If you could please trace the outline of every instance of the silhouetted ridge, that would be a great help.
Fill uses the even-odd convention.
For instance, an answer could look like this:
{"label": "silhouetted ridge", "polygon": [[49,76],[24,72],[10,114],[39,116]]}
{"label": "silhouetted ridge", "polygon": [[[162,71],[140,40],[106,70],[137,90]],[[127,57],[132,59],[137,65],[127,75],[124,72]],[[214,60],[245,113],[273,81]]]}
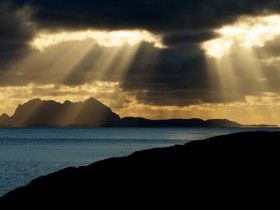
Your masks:
{"label": "silhouetted ridge", "polygon": [[219,206],[249,203],[250,207],[258,198],[262,199],[266,196],[277,197],[276,201],[278,202],[277,192],[280,174],[278,168],[280,157],[280,132],[271,133],[261,132],[251,132],[215,137],[202,141],[194,141],[184,145],[165,148],[154,149],[137,152],[127,157],[109,159],[97,162],[85,167],[75,168],[67,168],[55,173],[34,180],[26,186],[17,189],[0,198],[0,209],[42,209],[54,209],[54,207],[64,209],[92,209],[112,209],[135,209],[133,205],[144,208],[153,205],[163,210],[168,203],[174,209],[180,209],[184,206],[189,206],[192,202],[195,206],[215,204]]}
{"label": "silhouetted ridge", "polygon": [[52,100],[44,101],[38,98],[29,101],[23,104],[18,106],[14,114],[10,117],[4,113],[0,118],[0,126],[25,127],[38,127],[36,126],[45,127],[239,127],[243,125],[225,119],[221,120],[218,119],[205,121],[197,118],[187,119],[152,120],[138,117],[127,117],[120,119],[120,117],[109,108],[97,100],[91,97],[83,102],[78,102],[74,103],[67,100],[62,104]]}
{"label": "silhouetted ridge", "polygon": [[73,103],[69,101],[66,101],[62,104],[51,100],[47,101],[43,101],[40,99],[34,99],[27,102],[17,108],[14,115],[8,118],[11,126],[21,127],[36,126],[47,126],[62,127],[74,126],[81,127],[94,127],[109,126],[116,123],[120,120],[119,116],[106,106],[98,101],[92,98],[82,102]]}
{"label": "silhouetted ridge", "polygon": [[208,127],[238,127],[241,125],[235,122],[231,121],[230,121],[226,119],[210,119],[212,120],[207,120],[205,121],[205,125]]}
{"label": "silhouetted ridge", "polygon": [[4,113],[4,115],[3,113],[0,117],[0,125],[7,126],[11,124],[11,119],[9,115],[8,117],[8,115]]}
{"label": "silhouetted ridge", "polygon": [[118,125],[118,126],[123,127],[238,127],[242,126],[242,125],[232,121],[226,120],[218,120],[220,119],[214,120],[209,120],[205,121],[197,118],[189,119],[179,119],[159,120],[151,120],[143,118],[126,117],[121,119]]}

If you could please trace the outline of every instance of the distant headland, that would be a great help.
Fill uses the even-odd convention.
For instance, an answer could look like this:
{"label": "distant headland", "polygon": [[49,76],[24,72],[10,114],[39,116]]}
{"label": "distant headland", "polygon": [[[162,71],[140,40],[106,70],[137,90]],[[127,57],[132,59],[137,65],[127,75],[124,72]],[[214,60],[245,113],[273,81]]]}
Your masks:
{"label": "distant headland", "polygon": [[[204,120],[196,118],[188,119],[153,120],[136,117],[129,117],[121,118],[108,107],[99,101],[93,98],[89,98],[83,102],[77,102],[75,103],[68,101],[61,103],[51,100],[46,101],[39,99],[34,99],[19,105],[12,116],[8,116],[7,114],[2,114],[0,117],[0,127],[243,127],[244,125],[225,119],[218,119]],[[267,127],[270,125],[266,125],[262,127]]]}

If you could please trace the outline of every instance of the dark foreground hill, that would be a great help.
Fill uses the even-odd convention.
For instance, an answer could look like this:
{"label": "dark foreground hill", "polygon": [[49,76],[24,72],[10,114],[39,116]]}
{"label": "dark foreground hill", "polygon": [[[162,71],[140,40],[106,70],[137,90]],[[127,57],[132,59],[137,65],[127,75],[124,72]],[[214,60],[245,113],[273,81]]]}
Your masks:
{"label": "dark foreground hill", "polygon": [[225,209],[240,204],[244,207],[244,202],[252,206],[256,206],[268,196],[271,202],[277,195],[279,188],[279,166],[280,154],[279,150],[280,132],[271,133],[261,132],[254,133],[242,133],[216,137],[201,141],[195,141],[182,146],[176,146],[165,148],[148,150],[135,153],[127,157],[109,159],[97,162],[85,167],[75,168],[67,168],[58,172],[33,180],[29,185],[15,190],[0,198],[0,209],[125,209],[148,209],[152,208],[161,209],[183,209],[194,203],[196,207],[203,206],[221,206]]}

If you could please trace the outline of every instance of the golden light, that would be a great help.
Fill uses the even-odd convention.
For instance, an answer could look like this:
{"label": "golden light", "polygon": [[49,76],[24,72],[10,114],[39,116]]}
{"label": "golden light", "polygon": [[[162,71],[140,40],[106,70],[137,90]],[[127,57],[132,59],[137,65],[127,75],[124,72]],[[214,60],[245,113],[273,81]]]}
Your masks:
{"label": "golden light", "polygon": [[[164,47],[161,43],[161,37],[144,30],[118,31],[100,31],[89,30],[77,32],[56,32],[58,33],[40,32],[30,44],[37,50],[31,51],[12,65],[3,76],[7,83],[11,83],[22,76],[30,75],[33,81],[42,81],[43,84],[51,82],[54,84],[63,84],[68,78],[73,78],[72,74],[80,70],[81,64],[84,72],[82,76],[86,78],[87,82],[92,82],[107,79],[109,74],[114,81],[121,81],[125,75],[135,57],[142,42],[146,42],[150,43],[154,51],[158,48]],[[154,52],[147,52],[150,60],[155,58],[150,55]]]}
{"label": "golden light", "polygon": [[122,93],[118,82],[111,82],[95,81],[95,82],[83,84],[83,85],[70,86],[62,85],[56,85],[52,84],[42,85],[29,84],[24,86],[16,86],[0,87],[1,95],[0,101],[1,105],[0,110],[0,115],[5,112],[9,115],[13,114],[17,106],[26,102],[31,99],[38,98],[45,100],[54,100],[58,102],[62,103],[66,100],[69,100],[73,102],[83,101],[90,97],[94,97],[109,106],[111,106],[116,103],[119,97],[126,97],[126,93]]}
{"label": "golden light", "polygon": [[206,41],[203,45],[203,49],[206,50],[207,55],[217,58],[221,58],[223,56],[228,54],[233,44],[232,40],[224,39],[219,38],[221,39],[217,39],[207,42]]}
{"label": "golden light", "polygon": [[[257,96],[245,95],[245,102],[222,104],[201,104],[182,107],[172,106],[162,106],[150,105],[139,103],[133,95],[122,90],[119,83],[113,82],[106,82],[96,81],[98,82],[84,84],[79,86],[66,86],[44,85],[39,86],[30,84],[25,86],[15,87],[0,87],[1,95],[0,102],[2,105],[0,108],[1,113],[5,112],[12,116],[18,104],[22,104],[31,99],[40,97],[43,100],[54,100],[63,103],[66,99],[74,102],[83,101],[90,97],[94,97],[111,108],[122,117],[131,116],[139,117],[144,117],[152,119],[191,118],[200,118],[204,120],[214,118],[226,118],[245,124],[259,124],[263,123],[272,124],[279,124],[279,118],[277,114],[271,115],[272,110],[276,113],[280,113],[280,96],[274,93],[265,93],[261,96]],[[80,113],[71,113],[68,117],[69,122],[73,121],[78,115]],[[30,116],[32,116],[32,112],[30,112]],[[265,114],[266,118],[263,117]]]}
{"label": "golden light", "polygon": [[244,16],[240,18],[234,23],[230,25],[227,25],[214,31],[220,35],[218,38],[202,43],[202,47],[206,52],[207,55],[211,57],[220,58],[230,53],[231,49],[235,46],[239,46],[249,48],[254,46],[263,47],[265,42],[271,40],[280,35],[280,15],[271,15],[267,16],[254,17],[250,16]]}
{"label": "golden light", "polygon": [[[240,17],[236,22],[230,25],[224,26],[214,31],[220,35],[219,37],[201,44],[201,48],[206,52],[206,60],[208,67],[208,76],[210,81],[218,81],[214,84],[220,91],[220,97],[222,100],[222,106],[215,106],[215,112],[219,112],[219,116],[232,116],[231,118],[245,124],[255,124],[250,122],[273,124],[279,124],[280,120],[274,113],[280,108],[277,108],[279,93],[268,93],[269,88],[275,85],[275,81],[280,78],[278,74],[274,74],[274,81],[270,80],[264,66],[267,65],[275,65],[279,59],[278,57],[263,57],[255,52],[256,48],[260,49],[265,46],[268,41],[272,41],[280,36],[280,15],[269,15],[267,16],[261,16],[257,17],[247,16]],[[238,99],[238,102],[231,102]]]}
{"label": "golden light", "polygon": [[43,51],[47,48],[60,43],[65,42],[73,41],[92,40],[101,46],[106,47],[117,47],[125,45],[134,45],[138,44],[143,41],[151,43],[158,48],[164,48],[164,46],[161,42],[161,36],[153,34],[145,30],[129,30],[109,31],[87,30],[85,31],[61,32],[42,32],[38,33],[36,37],[32,40],[30,44],[33,48]]}
{"label": "golden light", "polygon": [[[131,64],[143,41],[151,44],[151,49],[146,52],[148,59],[154,59],[153,52],[157,48],[163,48],[160,37],[143,30],[123,31],[113,31],[109,32],[103,31],[89,31],[51,33],[45,32],[39,33],[30,44],[35,50],[31,51],[12,65],[3,75],[5,81],[9,84],[14,83],[14,81],[29,76],[30,84],[24,86],[14,87],[0,88],[2,95],[0,102],[9,101],[11,103],[5,105],[1,111],[6,112],[10,115],[14,112],[16,106],[34,98],[40,98],[43,100],[54,100],[62,103],[66,100],[75,101],[83,101],[89,97],[93,97],[117,111],[120,111],[119,107],[122,107],[130,101],[130,94],[121,90],[119,83],[125,75]],[[68,78],[73,78],[72,73],[79,73],[82,65],[83,71],[81,79],[86,78],[82,85],[73,85],[69,86],[63,85]],[[71,115],[60,116],[62,121],[73,122],[79,115],[79,110],[74,114],[70,109]],[[27,119],[21,119],[27,122],[36,112],[38,107],[28,113]],[[108,75],[112,77],[114,82],[103,82],[108,80]],[[80,79],[75,78],[74,82]]]}
{"label": "golden light", "polygon": [[[184,118],[200,118],[204,119],[215,118],[227,118],[245,124],[263,123],[272,124],[280,124],[280,118],[273,113],[280,112],[280,97],[274,93],[261,92],[270,85],[262,69],[263,62],[268,65],[280,61],[280,57],[267,58],[263,59],[257,57],[253,49],[255,46],[260,47],[264,46],[266,42],[272,40],[280,35],[280,15],[259,17],[243,17],[234,23],[216,30],[220,37],[201,44],[207,55],[208,72],[210,81],[218,81],[218,89],[224,101],[218,104],[201,104],[182,107],[149,105],[138,102],[133,94],[122,90],[120,84],[136,55],[142,42],[149,42],[153,47],[142,50],[145,63],[140,67],[148,68],[148,63],[157,59],[157,48],[164,48],[161,37],[144,30],[116,31],[97,31],[91,30],[75,32],[58,32],[54,33],[46,32],[40,32],[30,44],[35,49],[13,65],[6,71],[7,75],[3,75],[5,81],[21,79],[21,75],[29,75],[32,80],[38,82],[38,84],[29,84],[25,86],[0,88],[1,96],[0,102],[2,106],[0,112],[7,112],[11,115],[19,103],[23,103],[33,98],[39,97],[44,100],[55,100],[62,103],[66,100],[75,101],[83,101],[89,97],[93,97],[110,107],[122,117],[129,116],[137,116],[155,119]],[[82,72],[87,78],[82,85],[60,85],[76,71],[80,71],[79,64],[84,68]],[[261,94],[257,96],[243,93],[241,88],[247,83],[247,89],[259,89]],[[244,95],[244,100],[240,102],[229,102],[228,98],[237,96]],[[107,75],[114,75],[115,82],[105,82]],[[72,113],[68,120],[71,121],[80,114]],[[83,65],[86,59],[87,65]],[[41,83],[46,85],[37,85]]]}

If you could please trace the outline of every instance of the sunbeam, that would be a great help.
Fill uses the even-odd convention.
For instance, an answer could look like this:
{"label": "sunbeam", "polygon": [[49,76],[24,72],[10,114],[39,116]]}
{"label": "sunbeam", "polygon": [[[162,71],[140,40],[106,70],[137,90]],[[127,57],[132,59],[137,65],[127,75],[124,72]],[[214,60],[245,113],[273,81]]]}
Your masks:
{"label": "sunbeam", "polygon": [[[271,16],[257,17],[242,17],[236,22],[231,25],[227,25],[215,31],[221,35],[218,38],[202,43],[201,47],[205,50],[208,69],[209,82],[212,86],[211,88],[215,88],[214,86],[219,86],[215,89],[223,90],[220,93],[221,101],[224,103],[230,103],[236,101],[244,103],[250,103],[246,100],[249,95],[264,96],[267,92],[271,92],[275,90],[275,81],[271,76],[272,70],[268,71],[264,67],[262,59],[262,55],[257,54],[255,50],[262,48],[270,41],[276,38],[280,35],[280,15],[269,15]],[[254,112],[259,121],[273,121],[272,118],[273,112],[271,107],[261,108],[252,104],[247,105],[254,108],[253,110],[247,110],[252,116]],[[234,109],[230,109],[226,114],[234,115]],[[217,83],[213,83],[213,81],[217,81]],[[262,120],[259,116],[263,116]]]}
{"label": "sunbeam", "polygon": [[216,29],[215,32],[220,35],[218,38],[202,43],[202,47],[206,52],[208,56],[219,58],[229,54],[232,48],[233,48],[237,45],[238,46],[249,48],[256,46],[262,47],[267,41],[271,40],[280,35],[280,15],[270,15],[266,16],[255,17],[251,16],[244,16],[239,18],[236,22],[231,25],[224,26],[220,29]]}

